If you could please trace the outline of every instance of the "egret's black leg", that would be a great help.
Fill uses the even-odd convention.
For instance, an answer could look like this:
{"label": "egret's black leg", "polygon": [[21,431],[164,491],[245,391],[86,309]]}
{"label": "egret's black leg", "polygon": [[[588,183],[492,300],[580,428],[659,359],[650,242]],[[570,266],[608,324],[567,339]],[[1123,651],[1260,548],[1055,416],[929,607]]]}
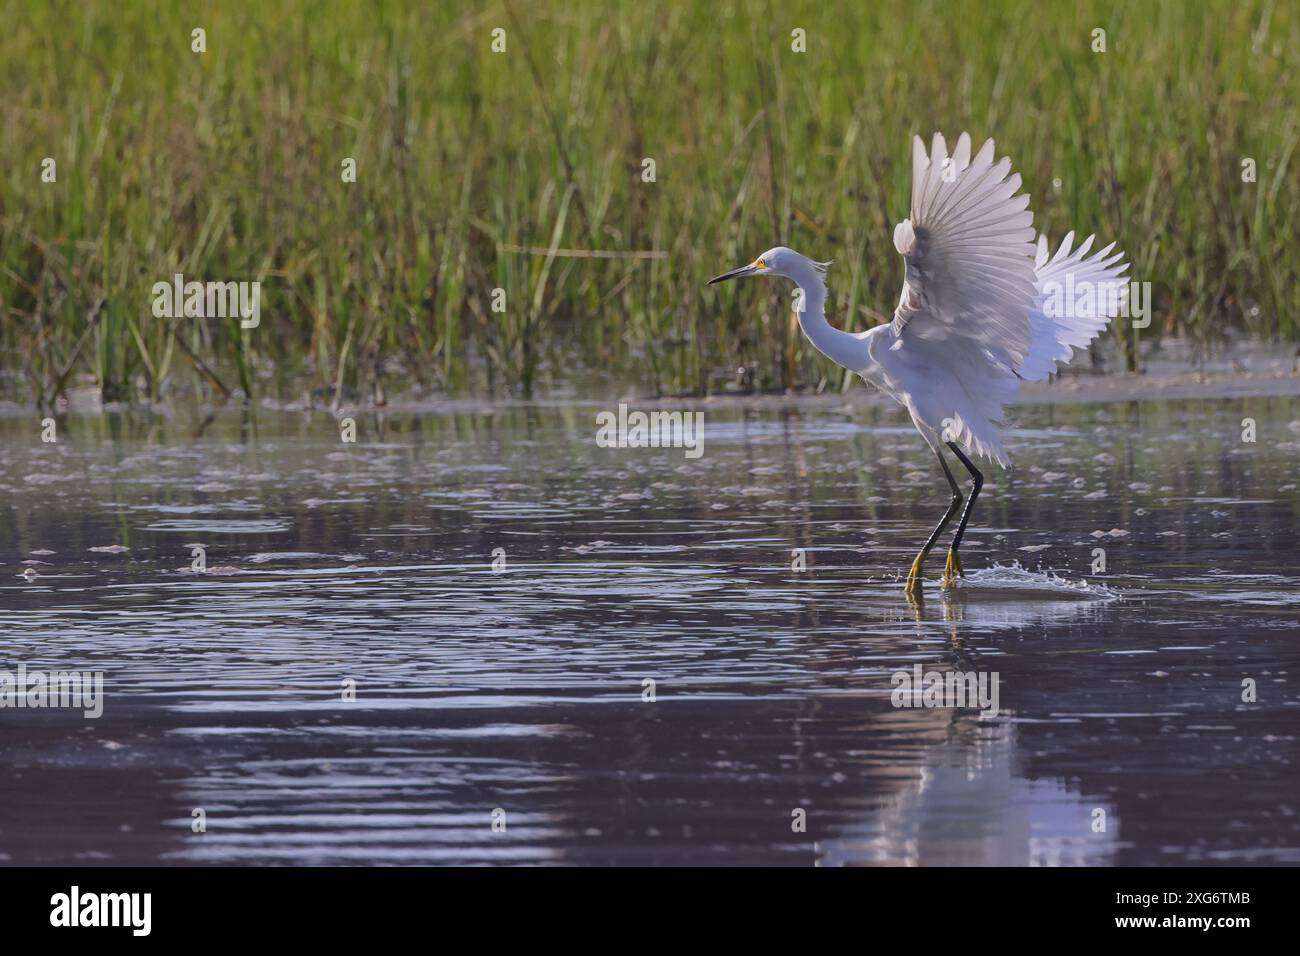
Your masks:
{"label": "egret's black leg", "polygon": [[921,572],[924,559],[932,549],[937,540],[962,504],[963,498],[959,487],[942,455],[936,447],[935,453],[952,491],[953,496],[946,512],[913,562],[906,584],[906,591],[911,596],[919,595],[921,587]]}
{"label": "egret's black leg", "polygon": [[983,475],[955,443],[949,442],[948,446],[958,458],[970,474],[972,481],[972,490],[962,514],[950,549],[944,579],[944,587],[952,587],[955,583],[955,577],[964,575],[958,551],[965,530],[973,507],[982,488]]}

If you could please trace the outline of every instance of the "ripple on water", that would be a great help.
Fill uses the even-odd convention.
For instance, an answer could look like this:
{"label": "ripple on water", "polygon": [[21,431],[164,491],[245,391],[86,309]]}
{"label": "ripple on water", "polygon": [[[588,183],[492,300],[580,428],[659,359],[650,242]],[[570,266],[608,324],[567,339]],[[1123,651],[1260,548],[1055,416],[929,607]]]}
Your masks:
{"label": "ripple on water", "polygon": [[[1156,864],[1197,860],[1300,862],[1295,740],[1296,527],[1285,486],[1296,482],[1294,454],[1267,442],[1241,449],[1238,407],[1170,405],[1147,417],[1123,407],[1020,409],[1034,426],[1011,439],[1020,470],[988,481],[963,552],[968,575],[951,594],[937,587],[942,551],[932,557],[924,602],[908,604],[901,576],[948,500],[906,416],[884,411],[710,410],[705,456],[692,463],[675,450],[601,450],[563,414],[499,412],[490,427],[430,413],[379,456],[340,451],[334,419],[265,421],[252,438],[236,423],[169,455],[146,448],[152,434],[73,443],[39,457],[28,442],[0,442],[0,482],[24,502],[0,544],[0,666],[96,668],[105,674],[105,716],[96,722],[32,713],[0,720],[0,798],[5,803],[5,853],[15,862],[65,862],[87,852],[112,862],[516,862]],[[928,669],[1000,674],[1001,717],[986,721],[960,708],[895,709],[890,675],[919,663]],[[176,568],[193,541],[207,546],[208,573]],[[47,553],[34,582],[16,575],[35,548]],[[1111,574],[1090,575],[1091,552],[1107,548]],[[999,562],[1043,551],[1044,571]],[[809,834],[791,834],[793,807],[808,810]],[[207,834],[191,832],[193,807],[209,810]],[[1242,678],[1258,682],[1258,700],[1241,702]],[[102,793],[119,795],[111,820],[101,812]],[[493,810],[507,813],[508,831],[492,833]],[[87,552],[115,542],[129,552]]]}
{"label": "ripple on water", "polygon": [[290,530],[291,522],[286,519],[268,519],[166,519],[149,523],[141,529],[147,531],[177,531],[240,535],[252,535],[284,532]]}

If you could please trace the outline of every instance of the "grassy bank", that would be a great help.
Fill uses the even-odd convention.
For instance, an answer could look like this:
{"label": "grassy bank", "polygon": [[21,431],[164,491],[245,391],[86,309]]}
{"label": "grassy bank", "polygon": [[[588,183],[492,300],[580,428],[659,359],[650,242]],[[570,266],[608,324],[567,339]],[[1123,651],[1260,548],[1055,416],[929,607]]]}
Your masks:
{"label": "grassy bank", "polygon": [[[1299,339],[1300,12],[1291,2],[903,3],[247,3],[0,3],[0,359],[11,393],[48,402],[75,384],[97,384],[106,399],[145,399],[406,389],[526,393],[563,385],[585,366],[654,393],[705,392],[746,364],[756,386],[841,385],[841,376],[801,341],[776,284],[705,288],[704,279],[781,241],[819,258],[832,258],[832,306],[837,324],[864,329],[892,311],[901,276],[891,225],[906,214],[912,132],[993,135],[1024,176],[1039,226],[1056,240],[1071,226],[1119,240],[1154,293],[1154,320],[1142,337],[1174,333],[1207,343],[1225,334]],[[189,280],[261,280],[261,325],[242,330],[236,320],[154,318],[152,285],[179,272]],[[191,52],[193,28],[206,30],[206,53]],[[57,182],[42,182],[43,158],[55,159]],[[1091,51],[1096,27],[1106,29],[1106,53]],[[792,51],[793,29],[806,30],[806,53]],[[1257,182],[1241,181],[1245,158],[1256,162]],[[356,182],[343,182],[342,163],[355,159]],[[491,50],[496,28],[505,30],[505,52]],[[504,312],[493,311],[493,289],[504,289]]]}

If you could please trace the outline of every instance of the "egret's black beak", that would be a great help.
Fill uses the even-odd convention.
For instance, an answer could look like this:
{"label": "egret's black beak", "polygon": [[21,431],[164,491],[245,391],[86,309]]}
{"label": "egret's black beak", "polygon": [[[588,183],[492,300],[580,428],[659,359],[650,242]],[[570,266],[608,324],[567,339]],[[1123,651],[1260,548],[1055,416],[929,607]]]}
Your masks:
{"label": "egret's black beak", "polygon": [[745,276],[750,275],[756,272],[755,268],[752,264],[728,272],[717,276],[709,280],[707,284],[711,285],[732,279]]}

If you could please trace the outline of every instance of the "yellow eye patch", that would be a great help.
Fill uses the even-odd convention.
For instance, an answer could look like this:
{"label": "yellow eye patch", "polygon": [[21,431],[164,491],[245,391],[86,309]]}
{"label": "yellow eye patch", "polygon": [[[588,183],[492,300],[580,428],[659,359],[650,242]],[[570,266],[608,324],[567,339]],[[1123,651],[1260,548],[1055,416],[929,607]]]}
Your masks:
{"label": "yellow eye patch", "polygon": [[762,269],[766,268],[764,260],[761,258],[754,263],[755,268]]}

